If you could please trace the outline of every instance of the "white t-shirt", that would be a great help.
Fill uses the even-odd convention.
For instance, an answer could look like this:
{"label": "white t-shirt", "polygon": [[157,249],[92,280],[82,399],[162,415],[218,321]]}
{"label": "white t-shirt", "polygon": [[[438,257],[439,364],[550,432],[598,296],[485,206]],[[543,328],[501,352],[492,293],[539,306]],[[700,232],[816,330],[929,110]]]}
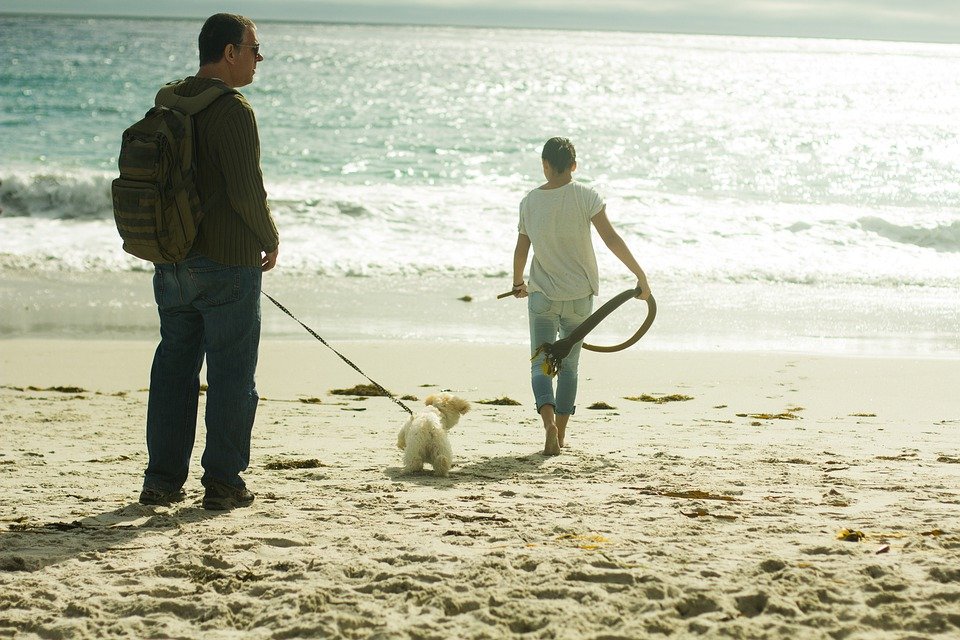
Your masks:
{"label": "white t-shirt", "polygon": [[599,293],[599,275],[591,234],[591,218],[605,208],[605,201],[595,190],[576,181],[572,181],[561,187],[549,190],[538,188],[530,191],[520,204],[519,232],[529,237],[534,253],[529,277],[528,292],[539,291],[554,301],[575,300]]}

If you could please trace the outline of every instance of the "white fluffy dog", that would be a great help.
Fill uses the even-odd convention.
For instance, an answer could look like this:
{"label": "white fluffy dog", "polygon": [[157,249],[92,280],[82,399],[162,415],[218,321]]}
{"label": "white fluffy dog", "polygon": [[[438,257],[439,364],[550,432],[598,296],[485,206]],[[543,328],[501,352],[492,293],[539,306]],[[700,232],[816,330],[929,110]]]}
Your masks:
{"label": "white fluffy dog", "polygon": [[398,436],[397,445],[404,453],[404,473],[411,473],[421,471],[425,462],[431,464],[436,476],[447,476],[451,466],[452,454],[447,432],[457,424],[461,416],[469,411],[470,406],[467,401],[447,393],[428,396],[423,402],[429,407],[423,412],[410,417],[402,428]]}

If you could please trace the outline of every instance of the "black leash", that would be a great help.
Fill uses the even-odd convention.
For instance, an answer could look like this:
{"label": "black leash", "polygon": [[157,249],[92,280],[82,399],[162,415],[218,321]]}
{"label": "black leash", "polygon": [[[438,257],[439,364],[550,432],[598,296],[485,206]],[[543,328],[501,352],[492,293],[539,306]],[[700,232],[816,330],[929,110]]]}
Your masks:
{"label": "black leash", "polygon": [[[531,360],[535,360],[542,352],[545,356],[542,367],[545,374],[552,377],[558,374],[561,368],[563,358],[567,356],[574,345],[579,342],[615,309],[627,301],[636,297],[640,292],[639,288],[624,291],[608,301],[587,318],[566,337],[553,343],[544,343],[537,348]],[[652,295],[647,298],[648,314],[646,319],[638,331],[629,339],[622,344],[609,347],[602,347],[584,344],[583,348],[588,350],[602,352],[612,352],[624,349],[635,343],[645,334],[652,324],[656,316],[656,303]]]}
{"label": "black leash", "polygon": [[396,403],[405,411],[412,416],[413,414],[412,410],[381,385],[365,374],[360,368],[330,345],[324,339],[308,326],[301,321],[285,307],[270,295],[264,292],[260,292],[282,311],[302,326],[305,330],[331,350],[350,366],[372,383],[377,389]]}

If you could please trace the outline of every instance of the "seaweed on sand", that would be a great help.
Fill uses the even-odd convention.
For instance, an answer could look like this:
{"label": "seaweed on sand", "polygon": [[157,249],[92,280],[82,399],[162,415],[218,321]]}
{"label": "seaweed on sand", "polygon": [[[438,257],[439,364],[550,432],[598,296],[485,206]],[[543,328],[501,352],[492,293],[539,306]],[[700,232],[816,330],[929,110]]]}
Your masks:
{"label": "seaweed on sand", "polygon": [[330,390],[330,393],[336,395],[361,396],[366,396],[370,397],[375,396],[388,396],[387,392],[376,386],[371,384],[359,384],[351,388],[343,389],[334,389]]}
{"label": "seaweed on sand", "polygon": [[599,401],[592,404],[587,407],[588,409],[595,410],[612,410],[616,408],[603,401]]}
{"label": "seaweed on sand", "polygon": [[639,396],[629,396],[624,398],[633,401],[649,402],[650,403],[661,404],[669,402],[675,402],[692,400],[694,397],[681,394],[674,394],[658,396],[655,396],[647,394],[643,394]]}
{"label": "seaweed on sand", "polygon": [[319,468],[317,467],[325,466],[317,459],[309,459],[305,460],[283,460],[267,463],[264,467],[269,470],[305,469]]}
{"label": "seaweed on sand", "polygon": [[491,405],[506,406],[519,406],[521,403],[506,396],[501,396],[503,397],[492,399],[482,400],[478,400],[477,404]]}

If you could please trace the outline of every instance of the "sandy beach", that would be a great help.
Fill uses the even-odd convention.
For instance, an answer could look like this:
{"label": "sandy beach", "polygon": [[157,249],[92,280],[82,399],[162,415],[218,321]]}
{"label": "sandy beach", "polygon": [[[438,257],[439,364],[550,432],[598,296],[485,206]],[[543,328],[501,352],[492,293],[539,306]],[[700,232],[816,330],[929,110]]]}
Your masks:
{"label": "sandy beach", "polygon": [[[960,640],[960,223],[958,219],[960,48],[944,3],[763,2],[595,2],[250,2],[259,30],[235,49],[261,58],[254,83],[238,85],[256,115],[257,163],[280,239],[278,267],[263,276],[263,289],[416,411],[429,394],[450,390],[473,405],[450,435],[454,461],[449,477],[403,473],[397,435],[408,415],[388,398],[333,393],[368,381],[263,298],[258,405],[247,482],[257,499],[250,507],[219,513],[202,509],[202,416],[184,501],[169,507],[140,506],[150,365],[159,333],[152,265],[123,252],[112,209],[122,132],[144,116],[163,84],[196,72],[201,3],[6,3],[0,5],[0,131],[0,569],[0,638],[62,640],[113,638],[464,640],[620,640],[714,638],[742,640]],[[575,179],[603,196],[608,218],[642,266],[659,307],[655,324],[639,343],[622,353],[582,355],[578,405],[561,455],[547,456],[529,384],[528,315],[523,301],[496,297],[511,287],[521,201],[544,180],[542,149],[550,136],[568,136],[578,151]],[[594,235],[600,279],[595,308],[636,284],[636,276]],[[610,345],[629,337],[647,316],[645,304],[630,300],[589,335],[591,344]],[[219,204],[253,193],[230,184]]]}
{"label": "sandy beach", "polygon": [[[143,425],[152,341],[13,339],[0,342],[0,492],[0,635],[18,638],[160,637],[165,638],[592,638],[699,637],[762,638],[960,638],[960,416],[955,359],[847,358],[782,353],[646,352],[639,346],[622,354],[584,354],[579,406],[562,456],[543,457],[541,427],[530,405],[524,346],[354,341],[337,346],[393,393],[418,397],[446,388],[475,404],[451,434],[456,462],[449,478],[401,475],[395,437],[406,415],[390,400],[329,394],[366,381],[317,341],[266,340],[257,382],[262,396],[247,481],[258,498],[252,507],[221,514],[201,510],[198,456],[187,485],[188,500],[170,509],[136,504],[145,459]],[[521,401],[519,406],[486,405],[483,401],[506,397]],[[689,396],[663,403],[626,399],[643,397]]]}

